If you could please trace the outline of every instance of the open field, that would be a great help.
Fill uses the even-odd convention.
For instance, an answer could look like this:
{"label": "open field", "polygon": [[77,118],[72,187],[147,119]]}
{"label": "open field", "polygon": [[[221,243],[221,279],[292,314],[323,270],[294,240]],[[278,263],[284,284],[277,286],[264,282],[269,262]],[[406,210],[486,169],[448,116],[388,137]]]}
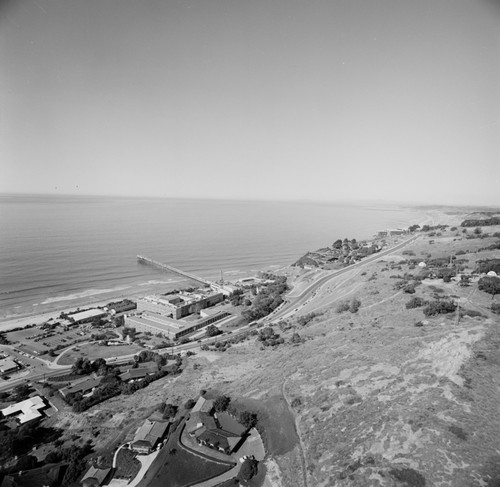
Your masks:
{"label": "open field", "polygon": [[144,349],[136,344],[116,345],[103,345],[95,343],[88,343],[77,346],[78,350],[73,349],[69,350],[63,354],[57,362],[60,365],[70,365],[74,363],[78,357],[82,357],[87,358],[92,361],[99,358],[110,359],[108,358],[138,353]]}

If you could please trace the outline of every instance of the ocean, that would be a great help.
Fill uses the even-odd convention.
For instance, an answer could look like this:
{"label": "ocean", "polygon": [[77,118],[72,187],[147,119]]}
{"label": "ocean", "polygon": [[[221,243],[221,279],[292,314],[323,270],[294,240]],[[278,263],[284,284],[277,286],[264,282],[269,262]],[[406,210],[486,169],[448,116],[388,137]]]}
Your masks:
{"label": "ocean", "polygon": [[37,312],[56,307],[63,309],[76,300],[86,298],[90,301],[101,298],[146,292],[180,280],[179,276],[164,273],[136,262],[136,255],[141,254],[206,278],[219,279],[221,270],[227,280],[265,268],[275,268],[292,263],[307,251],[330,245],[338,238],[368,239],[381,229],[409,226],[424,219],[422,212],[409,208],[383,206],[375,207],[303,202],[238,201],[76,196],[0,195],[0,318]]}

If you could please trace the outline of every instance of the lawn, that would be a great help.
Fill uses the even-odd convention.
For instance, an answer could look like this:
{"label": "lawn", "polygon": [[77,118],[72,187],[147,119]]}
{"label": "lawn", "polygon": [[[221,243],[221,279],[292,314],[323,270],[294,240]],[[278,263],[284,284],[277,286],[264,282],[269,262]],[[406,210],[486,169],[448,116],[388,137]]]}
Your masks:
{"label": "lawn", "polygon": [[166,453],[166,460],[163,465],[148,485],[148,487],[163,487],[167,485],[170,487],[180,487],[185,486],[217,476],[233,468],[228,465],[224,465],[203,459],[186,451],[181,447],[177,447],[175,453]]}
{"label": "lawn", "polygon": [[141,467],[141,463],[135,458],[136,454],[130,450],[126,448],[122,448],[117,455],[116,471],[114,477],[117,478],[135,478]]}

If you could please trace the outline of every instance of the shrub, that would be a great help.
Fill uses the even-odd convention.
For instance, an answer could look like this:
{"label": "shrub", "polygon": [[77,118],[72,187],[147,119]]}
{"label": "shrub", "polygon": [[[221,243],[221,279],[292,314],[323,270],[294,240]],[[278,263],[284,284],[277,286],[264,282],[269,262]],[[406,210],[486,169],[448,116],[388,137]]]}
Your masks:
{"label": "shrub", "polygon": [[353,298],[350,303],[349,307],[349,311],[352,313],[357,313],[361,305],[361,301],[359,299],[355,298]]}
{"label": "shrub", "polygon": [[425,316],[432,316],[440,314],[444,314],[454,312],[457,306],[453,301],[441,299],[442,300],[436,300],[428,304],[424,307],[423,312]]}
{"label": "shrub", "polygon": [[420,297],[412,297],[405,305],[406,309],[412,309],[423,306],[425,303],[426,305],[426,301]]}
{"label": "shrub", "polygon": [[258,463],[255,459],[251,458],[247,458],[242,465],[240,470],[238,474],[238,479],[242,481],[247,481],[254,477],[257,473],[258,469]]}
{"label": "shrub", "polygon": [[337,313],[342,313],[348,311],[350,308],[349,302],[347,301],[343,301],[339,303],[336,309]]}
{"label": "shrub", "polygon": [[491,311],[496,314],[500,314],[500,303],[492,303],[491,307]]}
{"label": "shrub", "polygon": [[500,294],[500,278],[493,276],[486,276],[481,278],[478,282],[478,288],[483,291],[489,294],[493,295]]}

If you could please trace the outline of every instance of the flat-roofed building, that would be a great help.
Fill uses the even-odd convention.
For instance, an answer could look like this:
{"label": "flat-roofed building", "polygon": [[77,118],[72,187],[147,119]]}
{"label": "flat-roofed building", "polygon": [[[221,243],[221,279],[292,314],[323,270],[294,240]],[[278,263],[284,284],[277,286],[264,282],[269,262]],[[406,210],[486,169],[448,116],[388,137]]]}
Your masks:
{"label": "flat-roofed building", "polygon": [[6,419],[7,418],[13,415],[20,424],[24,424],[43,417],[41,410],[48,406],[40,396],[34,396],[25,400],[9,406],[1,410],[0,411]]}
{"label": "flat-roofed building", "polygon": [[175,340],[190,333],[228,317],[231,313],[224,311],[220,311],[214,314],[189,322],[175,320],[165,316],[146,314],[139,316],[125,316],[125,327],[134,328],[138,331],[146,332],[150,332],[155,334],[160,333],[169,338]]}
{"label": "flat-roofed building", "polygon": [[84,311],[69,315],[69,318],[76,324],[84,323],[92,321],[97,318],[100,318],[108,314],[103,310],[95,308],[96,309],[92,309]]}
{"label": "flat-roofed building", "polygon": [[159,296],[148,296],[141,298],[137,301],[137,308],[138,312],[145,312],[158,314],[164,316],[170,316],[175,319],[179,319],[194,313],[223,301],[224,297],[221,292],[208,292],[206,293],[200,292],[198,293],[180,293],[175,295]]}
{"label": "flat-roofed building", "polygon": [[4,374],[18,370],[21,367],[14,360],[9,357],[5,358],[0,360],[0,374]]}

